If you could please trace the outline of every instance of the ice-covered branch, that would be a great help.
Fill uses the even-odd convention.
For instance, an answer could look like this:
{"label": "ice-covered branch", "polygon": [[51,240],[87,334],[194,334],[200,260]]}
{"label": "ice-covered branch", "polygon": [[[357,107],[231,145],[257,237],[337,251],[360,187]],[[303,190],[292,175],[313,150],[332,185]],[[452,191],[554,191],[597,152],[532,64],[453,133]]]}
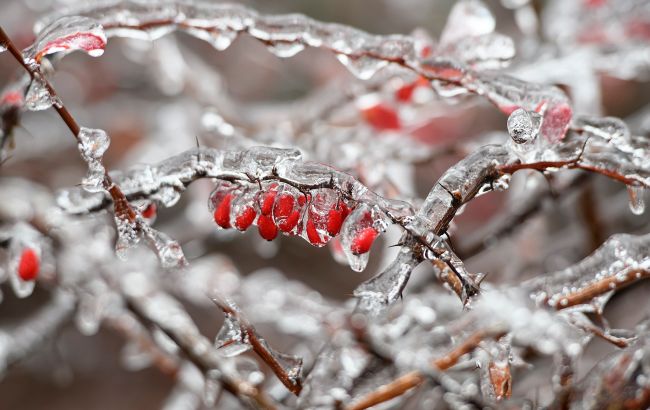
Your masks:
{"label": "ice-covered branch", "polygon": [[[411,389],[418,386],[426,379],[425,375],[418,371],[414,371],[401,376],[390,383],[382,386],[365,396],[355,400],[352,404],[346,407],[346,410],[362,410],[389,400],[404,394]],[[456,364],[461,357],[477,348],[481,342],[487,339],[497,339],[501,337],[506,333],[501,329],[483,329],[472,334],[442,357],[434,360],[430,365],[439,370],[444,371]]]}
{"label": "ice-covered branch", "polygon": [[24,358],[31,353],[40,347],[42,343],[50,337],[69,319],[75,308],[75,298],[70,294],[63,291],[55,291],[52,296],[52,300],[47,303],[23,322],[14,328],[5,328],[0,331],[0,371],[4,372],[8,367]]}
{"label": "ice-covered branch", "polygon": [[624,234],[620,234],[611,237],[595,252],[577,264],[560,271],[548,274],[530,281],[525,284],[538,303],[560,310],[567,309],[601,313],[605,305],[614,292],[650,275],[650,235],[636,236]]}
{"label": "ice-covered branch", "polygon": [[245,404],[251,403],[256,407],[267,409],[276,407],[263,391],[245,381],[232,377],[224,368],[223,361],[227,359],[219,354],[206,337],[201,334],[192,320],[179,303],[165,293],[155,289],[153,285],[141,280],[135,274],[124,279],[122,287],[129,309],[131,310],[146,323],[152,324],[159,328],[176,343],[184,354],[205,374],[209,372],[211,377],[216,378],[226,390],[243,400]]}

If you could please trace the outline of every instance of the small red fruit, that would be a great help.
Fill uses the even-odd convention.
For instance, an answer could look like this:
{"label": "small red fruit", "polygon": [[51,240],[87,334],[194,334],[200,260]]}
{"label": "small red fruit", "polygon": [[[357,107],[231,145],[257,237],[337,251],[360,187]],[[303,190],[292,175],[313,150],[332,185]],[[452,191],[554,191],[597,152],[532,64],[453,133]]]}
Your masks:
{"label": "small red fruit", "polygon": [[281,218],[286,218],[291,215],[293,210],[295,201],[294,197],[288,194],[281,194],[275,202],[274,208],[274,215],[276,219]]}
{"label": "small red fruit", "polygon": [[373,127],[380,130],[399,129],[401,128],[401,124],[400,119],[396,111],[391,107],[381,103],[375,104],[377,105],[362,109],[361,113],[365,120]]}
{"label": "small red fruit", "polygon": [[142,217],[149,219],[153,218],[156,214],[157,212],[157,208],[156,204],[152,202],[141,212]]}
{"label": "small red fruit", "polygon": [[228,193],[225,196],[216,208],[214,212],[214,219],[217,224],[222,228],[227,229],[231,227],[230,222],[230,213],[232,197],[232,194]]}
{"label": "small red fruit", "polygon": [[340,231],[344,218],[344,209],[331,209],[328,214],[327,225],[327,232],[332,236],[336,236]]}
{"label": "small red fruit", "polygon": [[267,215],[271,214],[277,193],[277,189],[276,191],[274,187],[271,190],[263,194],[263,199],[260,211],[261,211],[262,215]]}
{"label": "small red fruit", "polygon": [[247,230],[253,222],[256,216],[256,213],[253,207],[247,205],[237,216],[235,220],[235,226],[238,230],[243,231]]}
{"label": "small red fruit", "polygon": [[260,236],[265,239],[269,241],[274,240],[278,233],[278,228],[272,219],[269,215],[263,214],[259,216],[257,223]]}
{"label": "small red fruit", "polygon": [[355,236],[352,241],[350,248],[353,254],[358,255],[366,253],[369,251],[373,243],[377,237],[378,233],[375,229],[371,227],[367,227],[359,231]]}
{"label": "small red fruit", "polygon": [[306,225],[306,229],[307,237],[310,243],[317,246],[322,246],[328,241],[323,240],[320,236],[317,230],[313,219],[309,218]]}
{"label": "small red fruit", "polygon": [[35,251],[31,248],[27,248],[23,250],[23,251],[19,261],[18,268],[18,275],[22,281],[31,281],[36,279],[38,275],[40,269],[40,265],[39,258]]}
{"label": "small red fruit", "polygon": [[278,223],[278,227],[284,232],[289,232],[293,230],[298,223],[299,221],[300,215],[300,211],[298,210],[294,210],[289,216],[289,217]]}

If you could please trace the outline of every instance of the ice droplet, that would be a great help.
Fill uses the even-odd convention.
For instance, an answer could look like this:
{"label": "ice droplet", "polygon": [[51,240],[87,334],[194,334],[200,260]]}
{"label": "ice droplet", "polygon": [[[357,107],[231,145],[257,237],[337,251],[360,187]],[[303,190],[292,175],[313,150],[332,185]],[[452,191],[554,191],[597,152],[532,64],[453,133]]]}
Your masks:
{"label": "ice droplet", "polygon": [[368,80],[374,76],[377,72],[388,64],[388,61],[368,56],[364,56],[352,57],[345,54],[337,54],[338,59],[353,75],[362,80]]}
{"label": "ice droplet", "polygon": [[251,345],[249,344],[247,335],[242,332],[242,326],[239,320],[232,314],[226,313],[223,325],[215,339],[215,346],[223,356],[228,357],[236,356],[245,352],[251,349]]}
{"label": "ice droplet", "polygon": [[274,42],[266,47],[270,52],[278,57],[283,58],[288,58],[294,56],[306,48],[303,44],[295,42]]}
{"label": "ice droplet", "polygon": [[98,161],[92,161],[88,163],[88,171],[87,175],[83,178],[81,184],[84,190],[93,193],[101,192],[104,190],[103,185],[104,178],[105,174],[105,169],[102,164]]}
{"label": "ice droplet", "polygon": [[629,206],[632,213],[636,215],[641,215],[645,212],[644,191],[644,187],[632,185],[628,185],[627,187],[629,198]]}
{"label": "ice droplet", "polygon": [[511,113],[507,121],[507,129],[513,141],[518,144],[525,144],[533,142],[536,138],[540,129],[542,120],[542,116],[534,112],[530,112],[520,108]]}
{"label": "ice droplet", "polygon": [[212,45],[217,51],[225,51],[233,42],[237,36],[237,32],[230,30],[221,30],[219,31],[207,30],[200,28],[188,28],[185,30],[188,34],[205,41]]}
{"label": "ice droplet", "polygon": [[343,248],[349,264],[352,270],[359,272],[364,271],[369,259],[369,249],[379,232],[377,230],[375,226],[371,209],[366,205],[360,204],[346,219],[341,230],[341,240]]}
{"label": "ice droplet", "polygon": [[43,81],[39,79],[33,79],[27,91],[25,99],[25,107],[31,111],[41,111],[50,108],[54,103],[54,101]]}
{"label": "ice droplet", "polygon": [[90,336],[96,334],[99,329],[102,316],[102,310],[100,304],[96,298],[89,295],[80,299],[79,306],[77,310],[77,313],[74,319],[76,325],[78,329],[83,335]]}
{"label": "ice droplet", "polygon": [[100,160],[110,144],[110,139],[106,132],[101,129],[94,129],[83,127],[82,126],[78,134],[79,143],[78,148],[85,161]]}

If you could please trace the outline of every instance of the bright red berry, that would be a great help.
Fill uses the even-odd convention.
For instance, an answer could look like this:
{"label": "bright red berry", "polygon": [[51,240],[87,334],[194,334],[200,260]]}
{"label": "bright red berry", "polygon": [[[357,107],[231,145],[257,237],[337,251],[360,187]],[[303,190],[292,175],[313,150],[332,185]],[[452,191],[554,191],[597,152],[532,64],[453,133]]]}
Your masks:
{"label": "bright red berry", "polygon": [[238,230],[243,231],[247,230],[253,222],[256,216],[256,213],[253,207],[247,205],[237,216],[235,219],[235,226]]}
{"label": "bright red berry", "polygon": [[375,104],[377,105],[362,109],[361,113],[366,121],[373,127],[380,130],[399,129],[401,128],[401,124],[400,119],[396,111],[391,107],[381,103]]}
{"label": "bright red berry", "polygon": [[293,230],[298,223],[300,218],[300,211],[298,210],[294,210],[287,218],[280,222],[278,224],[279,229],[283,231],[284,232],[289,232]]}
{"label": "bright red berry", "polygon": [[276,191],[273,187],[271,190],[263,194],[263,198],[260,211],[262,215],[267,215],[271,214],[277,193],[277,189]]}
{"label": "bright red berry", "polygon": [[344,209],[331,209],[328,214],[327,225],[327,232],[332,236],[336,236],[340,231],[344,218]]}
{"label": "bright red berry", "polygon": [[216,208],[214,212],[214,219],[217,224],[218,225],[223,228],[226,229],[231,227],[230,222],[230,213],[232,197],[232,194],[228,193],[225,196]]}
{"label": "bright red berry", "polygon": [[157,212],[157,208],[156,204],[152,202],[141,212],[142,217],[149,219],[153,218],[156,214]]}
{"label": "bright red berry", "polygon": [[319,234],[314,222],[313,219],[309,218],[306,225],[306,231],[307,237],[310,243],[317,246],[322,246],[328,241],[323,240]]}
{"label": "bright red berry", "polygon": [[260,236],[265,239],[269,241],[274,240],[278,233],[278,228],[272,219],[269,215],[263,214],[259,216],[257,223]]}
{"label": "bright red berry", "polygon": [[294,207],[295,200],[293,196],[288,194],[283,194],[278,197],[276,201],[273,209],[274,211],[274,215],[276,219],[281,218],[286,218],[291,215]]}
{"label": "bright red berry", "polygon": [[35,251],[31,248],[27,248],[23,250],[20,258],[18,266],[18,275],[22,281],[31,281],[36,279],[38,275],[40,268],[40,263],[39,258]]}
{"label": "bright red berry", "polygon": [[373,243],[377,237],[378,233],[375,229],[371,227],[367,227],[357,232],[353,239],[350,247],[353,254],[357,255],[367,253],[370,249]]}

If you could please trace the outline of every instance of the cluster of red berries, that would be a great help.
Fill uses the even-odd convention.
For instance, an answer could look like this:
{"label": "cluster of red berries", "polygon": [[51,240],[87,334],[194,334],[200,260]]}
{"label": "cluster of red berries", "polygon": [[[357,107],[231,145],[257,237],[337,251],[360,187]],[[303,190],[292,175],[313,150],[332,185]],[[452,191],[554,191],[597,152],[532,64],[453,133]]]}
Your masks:
{"label": "cluster of red berries", "polygon": [[[243,232],[255,223],[261,237],[270,241],[276,238],[279,233],[301,236],[313,245],[321,248],[340,233],[345,221],[354,209],[332,189],[319,189],[309,193],[303,193],[286,184],[271,183],[260,189],[256,186],[245,187],[223,181],[211,194],[209,204],[216,224],[224,229],[235,228]],[[352,229],[353,234],[350,244],[350,251],[357,255],[368,252],[379,233],[372,225],[372,218],[370,212],[365,212],[359,221],[350,221],[354,223],[359,222],[359,229]]]}

